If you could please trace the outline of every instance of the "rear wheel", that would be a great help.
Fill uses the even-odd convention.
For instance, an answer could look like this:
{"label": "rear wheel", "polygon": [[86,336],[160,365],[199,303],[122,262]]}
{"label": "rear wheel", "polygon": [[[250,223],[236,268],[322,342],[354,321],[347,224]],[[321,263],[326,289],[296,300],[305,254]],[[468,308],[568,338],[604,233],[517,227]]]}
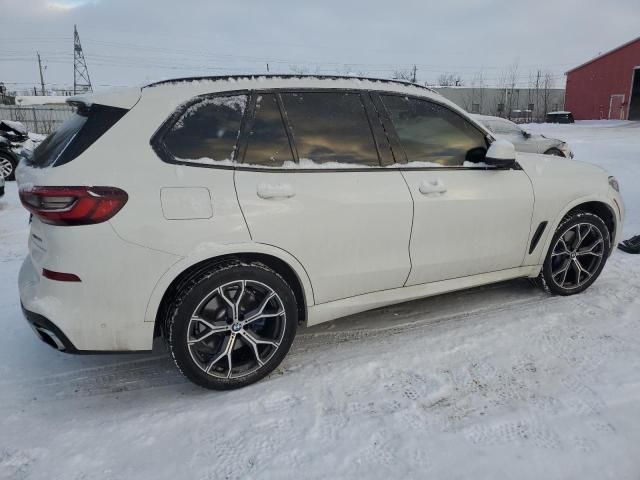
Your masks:
{"label": "rear wheel", "polygon": [[294,293],[284,279],[274,271],[259,263],[246,264],[238,262],[220,265],[194,279],[179,292],[173,306],[173,314],[169,322],[169,348],[178,367],[185,376],[202,387],[220,390],[238,388],[258,381],[278,366],[290,348],[297,328],[297,306]]}
{"label": "rear wheel", "polygon": [[16,161],[10,156],[4,153],[0,153],[0,174],[5,180],[9,181],[15,179],[15,175]]}
{"label": "rear wheel", "polygon": [[582,292],[590,286],[598,277],[603,269],[611,249],[609,231],[602,219],[592,213],[579,212],[564,219],[558,227],[553,237],[550,248],[547,254],[540,277],[546,287],[553,293],[561,295],[570,295]]}

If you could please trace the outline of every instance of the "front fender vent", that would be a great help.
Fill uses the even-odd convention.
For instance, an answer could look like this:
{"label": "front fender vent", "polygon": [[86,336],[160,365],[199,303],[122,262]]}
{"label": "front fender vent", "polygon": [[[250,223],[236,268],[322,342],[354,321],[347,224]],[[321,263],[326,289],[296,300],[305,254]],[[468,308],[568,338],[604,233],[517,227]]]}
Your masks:
{"label": "front fender vent", "polygon": [[544,221],[539,224],[531,240],[530,248],[528,253],[531,254],[535,249],[548,223],[547,221]]}

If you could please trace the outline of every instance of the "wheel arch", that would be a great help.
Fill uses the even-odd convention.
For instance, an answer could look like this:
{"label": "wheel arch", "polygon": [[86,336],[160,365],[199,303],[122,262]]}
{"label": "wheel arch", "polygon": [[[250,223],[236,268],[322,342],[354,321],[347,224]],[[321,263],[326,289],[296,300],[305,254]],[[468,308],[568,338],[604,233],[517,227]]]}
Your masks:
{"label": "wheel arch", "polygon": [[306,323],[308,306],[314,305],[313,292],[310,280],[304,268],[293,256],[282,250],[269,246],[255,243],[251,248],[229,248],[207,254],[201,252],[185,258],[173,265],[157,283],[148,303],[144,322],[155,322],[154,337],[162,333],[169,305],[174,293],[190,278],[202,271],[213,267],[218,264],[235,260],[245,263],[258,262],[264,264],[278,273],[288,282],[295,294],[298,305],[300,322]]}
{"label": "wheel arch", "polygon": [[576,200],[566,205],[556,217],[546,232],[546,237],[544,243],[544,247],[538,253],[538,263],[542,263],[549,249],[554,233],[562,221],[568,216],[580,211],[591,213],[596,215],[602,219],[609,229],[610,238],[612,249],[614,245],[618,227],[618,217],[616,214],[616,206],[612,204],[613,200],[603,197],[585,197]]}
{"label": "wheel arch", "polygon": [[546,148],[543,153],[545,155],[553,155],[555,154],[550,152],[555,152],[559,153],[562,158],[567,158],[557,145],[553,145]]}

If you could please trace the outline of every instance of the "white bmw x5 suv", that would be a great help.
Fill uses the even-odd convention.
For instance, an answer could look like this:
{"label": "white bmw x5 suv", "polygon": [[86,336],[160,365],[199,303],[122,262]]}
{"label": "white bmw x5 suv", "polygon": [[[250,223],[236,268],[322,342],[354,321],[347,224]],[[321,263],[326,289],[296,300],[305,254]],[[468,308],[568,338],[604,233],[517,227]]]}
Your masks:
{"label": "white bmw x5 suv", "polygon": [[43,341],[65,352],[150,351],[155,335],[164,337],[179,369],[197,385],[221,390],[243,386],[263,378],[283,360],[300,324],[311,325],[385,305],[519,277],[537,278],[552,293],[566,295],[582,292],[596,280],[617,241],[624,213],[616,181],[594,165],[533,154],[516,154],[511,144],[493,139],[492,134],[461,109],[429,89],[407,83],[359,78],[288,76],[237,76],[166,81],[117,93],[71,98],[78,113],[46,139],[18,170],[21,201],[32,214],[29,251],[19,276],[20,297],[26,317]]}

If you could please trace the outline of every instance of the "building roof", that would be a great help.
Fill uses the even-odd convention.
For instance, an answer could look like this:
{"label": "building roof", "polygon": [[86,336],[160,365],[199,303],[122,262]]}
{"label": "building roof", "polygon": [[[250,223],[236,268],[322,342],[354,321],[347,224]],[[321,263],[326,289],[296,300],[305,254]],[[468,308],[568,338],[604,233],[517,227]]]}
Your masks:
{"label": "building roof", "polygon": [[567,71],[566,74],[568,74],[592,63],[617,51],[637,42],[640,42],[640,36],[613,49],[599,55]]}

